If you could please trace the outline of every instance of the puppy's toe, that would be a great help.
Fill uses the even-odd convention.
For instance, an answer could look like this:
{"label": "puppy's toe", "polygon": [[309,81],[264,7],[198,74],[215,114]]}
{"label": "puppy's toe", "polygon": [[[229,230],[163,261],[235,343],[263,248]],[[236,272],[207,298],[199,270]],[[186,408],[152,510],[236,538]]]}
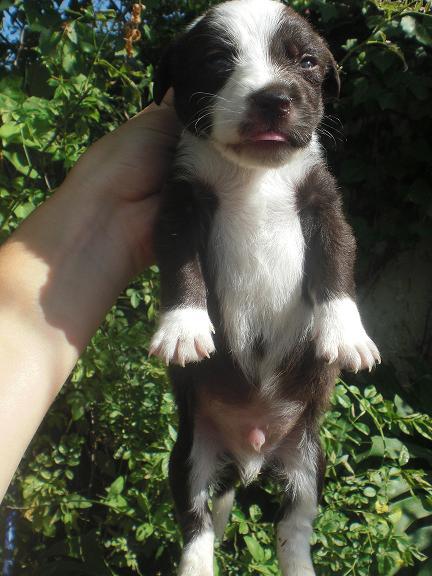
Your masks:
{"label": "puppy's toe", "polygon": [[316,341],[316,354],[317,358],[323,359],[327,364],[333,364],[338,358],[338,349],[336,344],[331,342],[326,342],[323,338],[318,337]]}
{"label": "puppy's toe", "polygon": [[158,356],[164,360],[166,364],[177,364],[184,367],[188,363],[197,362],[209,357],[215,349],[211,334],[214,330],[206,310],[189,308],[171,310],[163,314],[161,318],[159,328],[151,342],[149,354]]}
{"label": "puppy's toe", "polygon": [[361,369],[362,365],[362,359],[361,355],[358,350],[354,345],[341,344],[339,348],[338,360],[340,368],[356,373]]}
{"label": "puppy's toe", "polygon": [[194,338],[195,347],[197,354],[202,358],[209,358],[212,353],[215,352],[215,347],[211,336],[208,332],[207,334],[202,334]]}

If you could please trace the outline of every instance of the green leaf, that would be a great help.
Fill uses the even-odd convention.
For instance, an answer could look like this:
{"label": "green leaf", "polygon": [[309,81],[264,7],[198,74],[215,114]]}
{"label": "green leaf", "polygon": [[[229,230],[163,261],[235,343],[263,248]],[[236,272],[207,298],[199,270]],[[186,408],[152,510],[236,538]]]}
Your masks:
{"label": "green leaf", "polygon": [[0,137],[4,140],[5,146],[10,142],[21,142],[21,135],[22,125],[15,123],[5,123],[0,128]]}
{"label": "green leaf", "polygon": [[70,74],[74,73],[77,62],[77,53],[76,55],[77,48],[72,42],[67,41],[63,43],[62,52],[62,66],[66,73]]}
{"label": "green leaf", "polygon": [[249,551],[252,557],[256,562],[260,562],[264,561],[265,557],[264,550],[254,536],[244,536],[244,540]]}
{"label": "green leaf", "polygon": [[76,421],[80,419],[84,416],[85,412],[85,407],[81,404],[73,403],[71,409],[72,414],[72,418],[75,422]]}
{"label": "green leaf", "polygon": [[17,171],[26,176],[32,179],[36,179],[39,175],[36,169],[28,165],[28,161],[24,151],[20,150],[15,151],[3,150],[3,156],[14,166]]}
{"label": "green leaf", "polygon": [[240,522],[239,525],[238,529],[240,534],[244,535],[249,533],[249,527],[247,523],[245,522]]}
{"label": "green leaf", "polygon": [[110,486],[108,490],[108,495],[109,497],[114,496],[116,496],[122,493],[124,489],[125,483],[125,479],[123,476],[119,476]]}
{"label": "green leaf", "polygon": [[371,435],[370,434],[370,427],[366,424],[362,422],[355,422],[354,425],[356,429],[357,429],[363,434],[367,436]]}
{"label": "green leaf", "polygon": [[[421,528],[420,528],[415,531],[410,533],[410,538],[419,550],[423,551],[432,548],[432,526],[426,526]],[[432,524],[432,518],[431,521]]]}
{"label": "green leaf", "polygon": [[363,491],[364,495],[369,498],[374,498],[376,495],[376,490],[372,487],[366,487]]}
{"label": "green leaf", "polygon": [[420,43],[428,46],[432,46],[432,35],[430,31],[432,29],[432,25],[427,28],[428,22],[427,20],[422,21],[421,19],[410,15],[405,15],[401,20],[401,27],[406,34],[410,37],[414,37]]}
{"label": "green leaf", "polygon": [[249,513],[250,517],[253,522],[258,522],[260,519],[262,515],[262,512],[259,506],[254,504],[255,505],[250,506],[249,509]]}
{"label": "green leaf", "polygon": [[374,457],[381,458],[386,457],[393,460],[402,460],[405,465],[408,462],[407,457],[409,460],[409,454],[405,445],[397,438],[383,438],[380,436],[372,436],[372,445],[369,451],[358,455],[356,458],[359,463],[367,458]]}
{"label": "green leaf", "polygon": [[168,430],[170,438],[175,442],[177,439],[177,432],[175,428],[173,426],[169,425],[168,426]]}
{"label": "green leaf", "polygon": [[365,398],[371,399],[372,398],[375,396],[376,396],[377,392],[376,388],[373,386],[367,386],[369,387],[365,388],[364,393]]}
{"label": "green leaf", "polygon": [[75,23],[72,22],[67,25],[65,29],[65,33],[70,41],[74,44],[77,45],[78,43],[78,39],[77,32],[75,27]]}
{"label": "green leaf", "polygon": [[154,531],[154,527],[150,524],[146,523],[139,526],[136,531],[136,538],[138,542],[142,542],[152,535]]}
{"label": "green leaf", "polygon": [[27,202],[27,203],[19,205],[14,211],[15,215],[21,220],[25,219],[26,218],[32,213],[35,208],[35,207],[31,202]]}
{"label": "green leaf", "polygon": [[432,519],[432,504],[426,504],[417,496],[411,496],[391,504],[390,507],[390,517],[395,527],[400,533],[405,532],[414,521],[429,517]]}

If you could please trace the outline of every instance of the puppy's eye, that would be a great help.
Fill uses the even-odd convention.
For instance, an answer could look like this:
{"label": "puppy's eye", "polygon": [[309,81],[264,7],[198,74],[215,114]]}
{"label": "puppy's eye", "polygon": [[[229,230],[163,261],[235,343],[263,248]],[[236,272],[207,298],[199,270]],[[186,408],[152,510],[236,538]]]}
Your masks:
{"label": "puppy's eye", "polygon": [[227,54],[221,53],[214,53],[208,55],[205,60],[206,60],[207,65],[217,68],[225,68],[229,66],[230,64],[230,60]]}
{"label": "puppy's eye", "polygon": [[301,59],[300,64],[301,68],[308,70],[312,69],[316,67],[318,63],[316,58],[312,56],[306,55]]}

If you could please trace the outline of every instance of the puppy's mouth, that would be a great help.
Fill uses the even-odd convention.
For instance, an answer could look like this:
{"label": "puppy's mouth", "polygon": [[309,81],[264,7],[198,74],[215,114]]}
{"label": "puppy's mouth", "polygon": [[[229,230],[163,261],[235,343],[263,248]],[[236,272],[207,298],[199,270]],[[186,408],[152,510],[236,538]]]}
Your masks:
{"label": "puppy's mouth", "polygon": [[287,162],[290,155],[299,148],[306,145],[310,140],[310,136],[304,129],[302,134],[293,122],[292,118],[288,121],[263,121],[260,117],[259,121],[247,121],[239,124],[233,135],[230,134],[226,141],[222,138],[215,141],[222,152],[227,154],[231,160],[245,166],[260,167],[272,167],[279,166]]}
{"label": "puppy's mouth", "polygon": [[279,130],[256,130],[254,131],[248,131],[242,134],[238,140],[238,141],[229,145],[235,152],[248,152],[253,153],[254,149],[257,152],[265,152],[266,150],[269,152],[284,149],[291,146],[292,142],[288,134]]}
{"label": "puppy's mouth", "polygon": [[245,141],[248,143],[269,143],[267,142],[274,143],[288,143],[289,141],[287,134],[279,131],[261,131],[250,134]]}

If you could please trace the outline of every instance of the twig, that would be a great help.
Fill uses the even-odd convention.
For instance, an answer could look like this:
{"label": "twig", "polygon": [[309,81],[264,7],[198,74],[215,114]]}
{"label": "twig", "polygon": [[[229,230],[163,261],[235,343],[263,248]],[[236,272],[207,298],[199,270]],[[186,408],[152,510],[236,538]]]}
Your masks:
{"label": "twig", "polygon": [[25,36],[27,28],[27,27],[28,26],[24,25],[21,31],[20,38],[20,43],[17,52],[16,57],[14,62],[14,66],[17,67],[18,65],[21,54],[25,47]]}
{"label": "twig", "polygon": [[52,189],[51,185],[49,181],[48,175],[44,171],[44,179],[48,189],[49,193],[52,193]]}

